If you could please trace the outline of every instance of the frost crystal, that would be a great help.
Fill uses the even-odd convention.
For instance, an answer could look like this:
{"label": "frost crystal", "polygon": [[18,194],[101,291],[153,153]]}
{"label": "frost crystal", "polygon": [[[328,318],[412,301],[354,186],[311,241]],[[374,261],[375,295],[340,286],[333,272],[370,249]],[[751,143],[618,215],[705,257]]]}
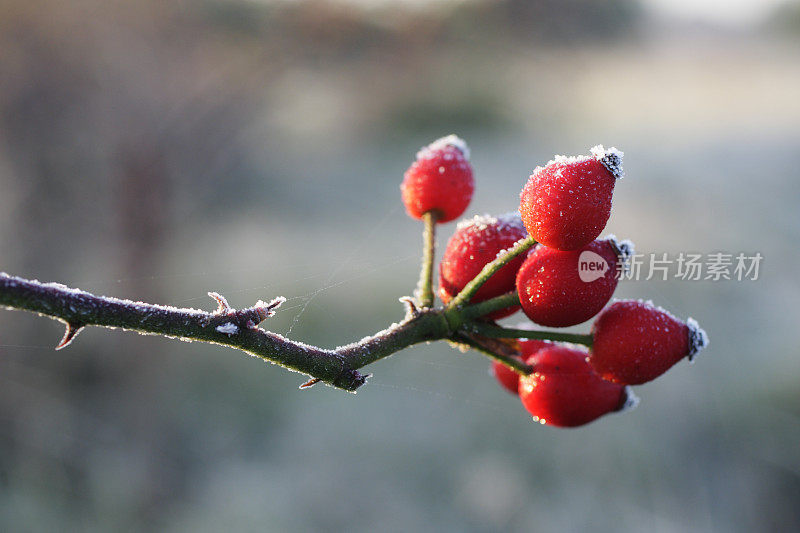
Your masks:
{"label": "frost crystal", "polygon": [[216,327],[216,331],[229,335],[232,335],[238,333],[238,327],[230,321],[224,324]]}
{"label": "frost crystal", "polygon": [[613,147],[606,149],[601,145],[596,145],[590,149],[591,156],[582,155],[576,156],[555,155],[545,166],[538,166],[534,169],[533,174],[537,174],[547,166],[554,164],[567,164],[580,163],[594,158],[602,164],[616,179],[620,179],[624,177],[624,173],[622,165],[623,152]]}
{"label": "frost crystal", "polygon": [[689,329],[689,345],[688,361],[693,362],[697,354],[705,348],[709,343],[708,335],[699,325],[695,319],[689,317],[686,323]]}
{"label": "frost crystal", "polygon": [[518,211],[515,211],[496,216],[496,217],[488,214],[478,215],[474,215],[473,217],[460,220],[457,224],[457,230],[463,230],[473,228],[478,231],[482,231],[491,226],[496,226],[497,232],[503,232],[509,229],[525,229]]}
{"label": "frost crystal", "polygon": [[625,154],[614,147],[606,149],[601,145],[597,145],[590,149],[590,151],[595,158],[617,179],[621,179],[624,177],[624,173],[622,165],[622,159]]}
{"label": "frost crystal", "polygon": [[[655,304],[651,299],[644,300],[642,299],[638,299],[636,300],[629,300],[631,301],[635,301],[641,304],[643,304],[660,312],[667,316],[671,319],[677,322],[682,322],[682,320],[664,308]],[[613,301],[625,301],[616,299]]]}
{"label": "frost crystal", "polygon": [[552,163],[565,163],[563,164],[583,162],[591,159],[589,156],[582,155],[576,156],[554,155],[553,159],[546,164],[549,165]]}
{"label": "frost crystal", "polygon": [[471,218],[460,220],[457,224],[457,229],[462,230],[470,227],[474,227],[479,230],[485,229],[485,228],[498,222],[498,218],[492,216],[488,214],[481,215],[476,215]]}
{"label": "frost crystal", "polygon": [[497,218],[499,223],[503,226],[509,226],[513,227],[524,228],[519,211],[513,211],[498,216]]}
{"label": "frost crystal", "polygon": [[566,164],[583,162],[592,159],[588,156],[583,155],[581,156],[576,156],[554,155],[552,159],[543,166],[536,166],[531,175],[536,175],[546,167],[555,164]]}
{"label": "frost crystal", "polygon": [[451,146],[459,150],[467,161],[470,159],[470,150],[466,142],[454,134],[452,134],[433,141],[427,146],[421,148],[417,154],[417,159],[429,158],[433,152]]}

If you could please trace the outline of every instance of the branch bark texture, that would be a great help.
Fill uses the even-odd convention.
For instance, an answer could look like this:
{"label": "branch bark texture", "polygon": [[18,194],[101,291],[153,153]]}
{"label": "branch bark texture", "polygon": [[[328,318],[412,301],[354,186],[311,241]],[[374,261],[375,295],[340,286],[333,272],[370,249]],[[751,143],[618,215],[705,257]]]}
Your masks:
{"label": "branch bark texture", "polygon": [[67,326],[64,338],[57,348],[64,348],[86,325],[116,328],[192,341],[201,341],[235,348],[345,390],[354,391],[368,378],[357,370],[363,366],[416,343],[443,338],[448,334],[446,324],[439,314],[425,311],[411,315],[405,320],[358,342],[330,350],[308,345],[259,328],[258,324],[273,313],[283,300],[276,299],[269,303],[261,302],[249,309],[233,310],[217,293],[210,293],[220,306],[212,312],[195,309],[156,305],[96,295],[55,283],[42,283],[0,273],[0,306],[30,311],[65,322]]}
{"label": "branch bark texture", "polygon": [[418,343],[447,339],[459,346],[470,346],[522,374],[529,373],[533,370],[518,360],[518,343],[507,340],[515,338],[539,338],[591,344],[591,336],[541,331],[510,330],[481,320],[481,316],[514,299],[511,294],[498,297],[495,301],[457,308],[417,308],[412,298],[402,298],[407,307],[406,318],[386,329],[353,343],[329,349],[308,345],[259,328],[259,324],[273,315],[285,299],[278,297],[269,302],[258,301],[254,307],[237,310],[232,308],[223,296],[212,292],[208,294],[218,303],[214,311],[158,305],[96,295],[56,283],[45,283],[0,273],[0,306],[33,312],[64,322],[67,330],[56,349],[64,348],[87,326],[115,328],[191,341],[207,342],[237,349],[270,362],[307,375],[311,378],[304,386],[322,382],[353,393],[370,377],[358,371],[364,366]]}

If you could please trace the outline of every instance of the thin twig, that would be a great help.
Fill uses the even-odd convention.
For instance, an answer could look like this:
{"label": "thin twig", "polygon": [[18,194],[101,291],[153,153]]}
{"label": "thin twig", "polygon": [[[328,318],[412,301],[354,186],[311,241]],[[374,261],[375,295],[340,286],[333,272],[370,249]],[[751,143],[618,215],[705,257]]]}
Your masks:
{"label": "thin twig", "polygon": [[463,327],[466,331],[470,331],[486,337],[499,338],[520,338],[546,340],[579,344],[591,347],[593,339],[592,334],[583,334],[565,333],[546,331],[536,331],[501,327],[493,324],[475,321],[466,323]]}
{"label": "thin twig", "polygon": [[490,279],[495,273],[513,259],[526,251],[537,243],[531,236],[519,241],[511,248],[502,252],[491,262],[485,265],[479,274],[468,283],[464,287],[451,301],[448,306],[449,309],[454,309],[466,305],[484,283]]}
{"label": "thin twig", "polygon": [[517,291],[511,291],[511,292],[492,298],[476,304],[467,306],[461,310],[461,315],[466,319],[472,319],[480,317],[501,309],[505,309],[511,307],[519,305],[520,302]]}
{"label": "thin twig", "polygon": [[493,339],[482,337],[473,333],[463,332],[455,337],[455,342],[464,344],[480,352],[490,358],[497,361],[511,369],[523,375],[529,374],[533,371],[533,367],[524,363],[521,359],[521,352],[513,349],[508,345]]}
{"label": "thin twig", "polygon": [[418,282],[417,294],[421,308],[429,308],[434,304],[433,285],[433,275],[435,255],[435,239],[436,223],[439,217],[437,211],[432,210],[423,214],[422,219],[424,223],[423,238],[423,252],[419,283]]}

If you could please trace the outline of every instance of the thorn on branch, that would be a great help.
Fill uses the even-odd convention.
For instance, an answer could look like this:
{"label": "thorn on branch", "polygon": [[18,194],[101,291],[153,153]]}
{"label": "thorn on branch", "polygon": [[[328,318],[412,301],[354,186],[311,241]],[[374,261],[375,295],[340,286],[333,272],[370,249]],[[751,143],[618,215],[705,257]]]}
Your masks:
{"label": "thorn on branch", "polygon": [[320,382],[322,380],[319,378],[312,378],[305,382],[299,386],[299,389],[307,389]]}
{"label": "thorn on branch", "polygon": [[233,310],[224,297],[218,293],[211,291],[211,292],[206,293],[218,303],[218,307],[213,314],[228,314]]}
{"label": "thorn on branch", "polygon": [[399,298],[399,302],[403,303],[406,311],[406,318],[413,318],[419,315],[420,313],[419,309],[418,309],[414,298],[407,296],[403,296]]}
{"label": "thorn on branch", "polygon": [[255,327],[266,319],[275,315],[276,311],[286,300],[284,296],[279,296],[266,303],[260,299],[255,306],[241,310],[237,312],[246,323],[248,327]]}
{"label": "thorn on branch", "polygon": [[285,297],[281,296],[274,298],[267,303],[259,299],[256,305],[245,309],[236,310],[230,306],[225,297],[215,292],[210,292],[207,294],[218,303],[218,307],[211,315],[217,317],[224,317],[228,319],[226,323],[215,328],[221,332],[229,335],[238,332],[234,328],[238,327],[255,328],[262,322],[268,318],[273,316],[278,308],[286,301]]}
{"label": "thorn on branch", "polygon": [[347,390],[354,393],[361,386],[366,382],[368,378],[372,377],[372,374],[362,374],[356,370],[350,370],[346,371],[333,382],[333,385]]}
{"label": "thorn on branch", "polygon": [[60,350],[64,348],[69,345],[81,330],[83,329],[84,325],[79,323],[67,323],[64,335],[61,340],[55,348],[55,350]]}

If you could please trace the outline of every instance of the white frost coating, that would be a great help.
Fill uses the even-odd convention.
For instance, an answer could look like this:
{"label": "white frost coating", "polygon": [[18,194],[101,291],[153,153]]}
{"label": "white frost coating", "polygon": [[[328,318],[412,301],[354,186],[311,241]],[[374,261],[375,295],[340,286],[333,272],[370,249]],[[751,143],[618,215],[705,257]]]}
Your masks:
{"label": "white frost coating", "polygon": [[667,316],[673,320],[679,322],[683,322],[682,320],[664,308],[655,304],[652,300],[636,299],[614,299],[612,303],[623,302],[634,302],[645,305],[650,308],[660,312]]}
{"label": "white frost coating", "polygon": [[[277,333],[262,330],[264,334],[281,342],[290,343],[306,351],[312,351],[324,354],[329,356],[336,357],[337,355],[334,351],[317,347],[298,341],[291,340]],[[260,357],[256,355],[255,357]],[[298,372],[300,371],[292,370]]]}
{"label": "white frost coating", "polygon": [[505,249],[501,250],[496,254],[495,259],[498,259],[507,255],[510,251],[518,246],[525,241],[529,237],[523,237],[517,241],[512,244],[512,245]]}
{"label": "white frost coating", "polygon": [[218,304],[218,309],[213,313],[220,314],[232,310],[231,306],[230,306],[225,297],[220,294],[212,291],[207,293],[209,297],[215,300]]}
{"label": "white frost coating", "polygon": [[640,398],[635,395],[631,386],[626,386],[625,389],[626,399],[623,405],[617,412],[622,413],[628,412],[636,408],[640,402]]}
{"label": "white frost coating", "polygon": [[619,240],[614,234],[610,234],[604,239],[610,241],[612,245],[616,250],[622,267],[621,273],[627,273],[630,268],[630,260],[635,254],[635,244],[630,240]]}
{"label": "white frost coating", "polygon": [[366,336],[359,340],[345,345],[338,346],[334,350],[329,352],[332,356],[343,351],[361,348],[366,344],[380,337],[384,337],[392,333],[400,328],[403,325],[395,322],[385,329],[371,335]]}
{"label": "white frost coating", "polygon": [[606,149],[601,145],[596,145],[590,149],[591,155],[566,156],[564,155],[554,155],[552,159],[543,166],[537,166],[534,170],[532,174],[537,174],[546,167],[555,164],[568,164],[579,163],[594,159],[598,160],[616,179],[620,179],[624,177],[624,173],[622,165],[622,161],[624,153],[614,147]]}
{"label": "white frost coating", "polygon": [[276,310],[287,300],[284,296],[278,296],[267,302],[259,299],[254,307],[256,309],[267,310],[266,317],[267,318],[274,316],[276,314]]}
{"label": "white frost coating", "polygon": [[591,154],[617,179],[622,179],[624,176],[624,171],[622,166],[623,152],[613,147],[606,149],[601,145],[597,145],[590,149]]}
{"label": "white frost coating", "polygon": [[278,296],[267,302],[263,302],[265,301],[259,299],[256,304],[256,307],[268,307],[275,310],[288,300],[283,296]]}
{"label": "white frost coating", "polygon": [[416,155],[417,159],[421,159],[430,157],[434,151],[440,150],[450,146],[454,147],[459,150],[468,162],[470,158],[470,150],[466,142],[462,139],[454,134],[452,134],[438,139],[426,146],[420,149]]}
{"label": "white frost coating", "polygon": [[696,355],[706,347],[708,347],[709,341],[707,333],[701,328],[696,320],[690,317],[685,321],[689,329],[689,352],[687,355],[689,362],[694,362]]}
{"label": "white frost coating", "polygon": [[239,329],[236,325],[231,322],[228,322],[224,324],[216,327],[216,331],[229,335],[237,334]]}
{"label": "white frost coating", "polygon": [[475,215],[471,218],[462,219],[457,224],[457,230],[461,230],[473,227],[477,229],[483,229],[498,222],[498,218],[487,214]]}
{"label": "white frost coating", "polygon": [[144,313],[151,313],[155,311],[165,311],[175,313],[180,313],[195,316],[204,316],[208,314],[200,309],[190,308],[179,308],[167,305],[149,304],[144,302],[92,294],[77,288],[71,288],[59,283],[54,282],[44,283],[36,279],[30,280],[10,275],[4,272],[0,272],[0,277],[4,277],[10,282],[12,286],[17,282],[34,285],[43,288],[51,288],[66,292],[77,297],[90,299],[99,298],[103,300],[107,303],[123,305],[128,307],[132,307],[138,311]]}
{"label": "white frost coating", "polygon": [[475,215],[473,217],[460,220],[457,224],[457,230],[462,230],[475,227],[474,228],[478,230],[485,230],[488,226],[496,225],[500,231],[510,227],[513,228],[525,229],[518,211],[514,211],[495,216],[489,214]]}
{"label": "white frost coating", "polygon": [[575,163],[586,161],[592,159],[592,157],[584,155],[575,156],[555,155],[552,160],[548,161],[547,166],[554,163],[560,163],[564,164]]}
{"label": "white frost coating", "polygon": [[499,215],[497,218],[499,223],[503,226],[507,226],[516,227],[524,229],[524,225],[521,218],[520,212],[518,210],[516,211],[509,212]]}

